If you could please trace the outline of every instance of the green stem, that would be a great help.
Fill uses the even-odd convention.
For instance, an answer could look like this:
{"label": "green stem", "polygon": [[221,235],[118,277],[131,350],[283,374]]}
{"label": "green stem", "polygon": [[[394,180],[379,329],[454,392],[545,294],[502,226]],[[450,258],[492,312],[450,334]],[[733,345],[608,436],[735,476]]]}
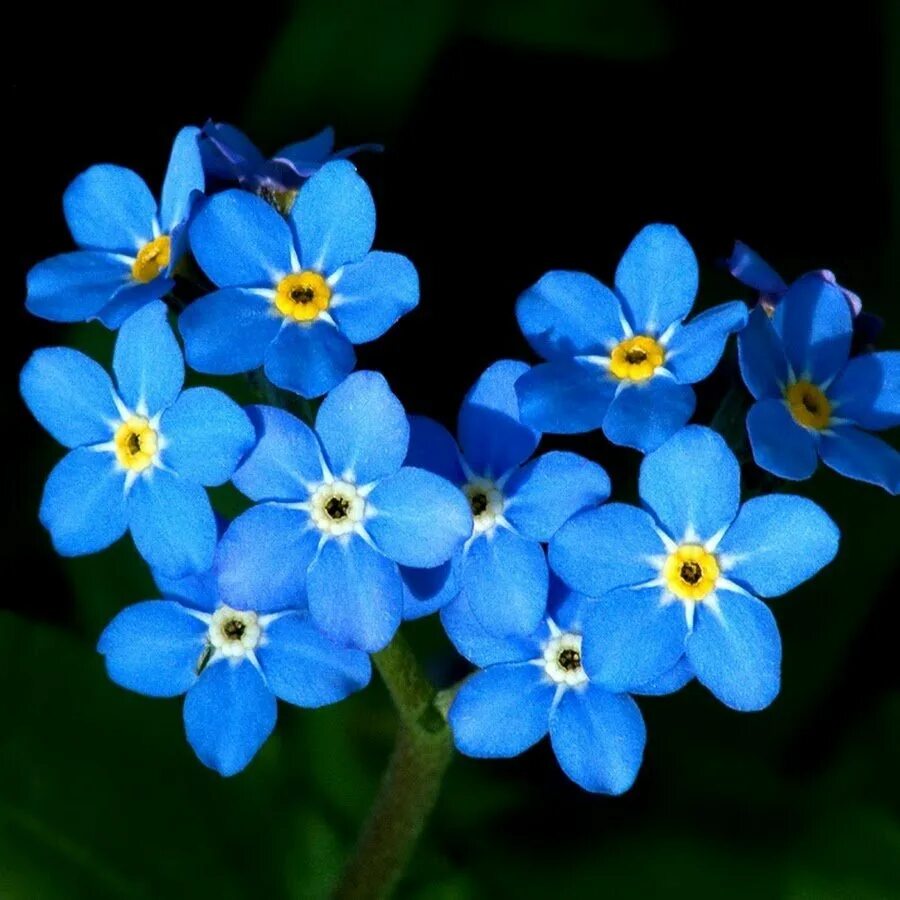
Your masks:
{"label": "green stem", "polygon": [[337,900],[373,900],[389,896],[404,872],[416,843],[437,800],[443,776],[451,757],[452,743],[447,723],[436,705],[437,692],[422,671],[405,638],[399,632],[389,646],[372,657],[396,707],[400,721],[395,747],[368,818],[334,895]]}

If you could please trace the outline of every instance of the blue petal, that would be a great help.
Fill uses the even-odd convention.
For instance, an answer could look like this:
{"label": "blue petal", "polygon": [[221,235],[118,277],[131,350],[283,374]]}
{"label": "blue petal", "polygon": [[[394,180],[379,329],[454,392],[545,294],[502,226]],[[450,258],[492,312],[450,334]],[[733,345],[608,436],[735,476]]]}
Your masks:
{"label": "blue petal", "polygon": [[317,627],[336,642],[355,646],[368,652],[376,652],[388,644],[401,624],[403,600],[402,584],[396,565],[371,547],[361,538],[355,534],[344,540],[328,540],[307,573],[309,613]]}
{"label": "blue petal", "polygon": [[464,682],[450,708],[448,718],[456,746],[465,755],[482,758],[507,758],[516,756],[541,740],[547,734],[555,687],[543,678],[542,668],[528,663],[493,666],[477,673]]}
{"label": "blue petal", "polygon": [[220,485],[228,480],[245,454],[254,444],[255,432],[247,416],[239,406],[222,392],[206,387],[187,389],[164,414],[160,423],[160,433],[166,439],[162,457],[165,464],[179,474],[207,486]]}
{"label": "blue petal", "polygon": [[208,277],[219,287],[271,287],[292,270],[292,238],[288,224],[270,205],[260,198],[244,191],[233,189],[216,195],[203,205],[190,227],[190,242],[195,258]]}
{"label": "blue petal", "polygon": [[549,559],[553,571],[570,587],[591,597],[599,597],[615,588],[641,584],[657,577],[658,569],[650,559],[665,555],[665,548],[649,514],[638,508],[613,502],[598,509],[580,513],[560,528],[550,542]]}
{"label": "blue petal", "polygon": [[817,466],[817,440],[810,431],[799,425],[793,418],[784,401],[780,399],[765,399],[753,404],[747,416],[746,425],[754,460],[758,466],[782,478],[793,480],[801,480],[811,477]]}
{"label": "blue petal", "polygon": [[636,688],[632,688],[631,693],[646,696],[662,696],[677,692],[694,678],[694,673],[686,657],[682,656],[678,663],[666,673],[650,682]]}
{"label": "blue petal", "polygon": [[823,461],[831,468],[847,477],[880,486],[893,495],[900,493],[900,453],[883,440],[852,427],[835,427],[822,436],[819,450]]}
{"label": "blue petal", "polygon": [[783,494],[773,494],[754,498],[744,504],[732,526],[727,531],[717,549],[721,568],[728,578],[745,586],[762,597],[775,597],[787,592],[813,576],[833,559],[838,549],[840,533],[836,525],[820,507],[807,498]]}
{"label": "blue petal", "polygon": [[551,572],[548,596],[548,618],[552,619],[561,629],[568,631],[581,632],[583,628],[583,623],[587,613],[595,600],[570,589],[555,573]]}
{"label": "blue petal", "polygon": [[900,426],[900,351],[886,351],[858,356],[850,361],[829,392],[834,414],[842,418],[848,418],[865,429],[880,430]]}
{"label": "blue petal", "polygon": [[119,258],[103,252],[78,251],[59,255],[40,262],[28,272],[26,306],[30,313],[48,320],[60,322],[79,322],[94,318],[122,287],[127,284],[130,277],[130,265]]}
{"label": "blue petal", "polygon": [[852,337],[852,318],[849,306],[841,290],[816,273],[811,273],[795,281],[777,306],[773,318],[773,323],[782,340],[788,359],[797,378],[809,379],[818,384],[834,376],[847,363]]}
{"label": "blue petal", "polygon": [[461,570],[462,593],[475,616],[487,631],[500,635],[528,635],[538,627],[546,611],[548,588],[548,570],[544,552],[540,545],[502,527],[498,527],[493,533],[475,539],[464,555]]}
{"label": "blue petal", "polygon": [[323,320],[317,320],[309,325],[287,323],[267,350],[265,356],[265,371],[270,380],[278,386],[307,398],[319,397],[338,385],[354,368],[356,360],[352,345],[344,335],[333,325]]}
{"label": "blue petal", "polygon": [[160,276],[147,283],[133,282],[125,283],[115,293],[106,305],[99,310],[96,317],[106,327],[111,330],[118,330],[129,317],[149,303],[162,298],[171,291],[175,284],[174,279]]}
{"label": "blue petal", "polygon": [[310,138],[294,143],[282,148],[275,153],[273,159],[277,161],[284,160],[296,167],[304,168],[309,165],[314,164],[321,165],[331,154],[333,150],[335,137],[333,128],[329,126],[324,128]]}
{"label": "blue petal", "polygon": [[63,201],[65,217],[75,242],[84,249],[99,249],[131,255],[154,237],[153,224],[157,211],[156,202],[145,182],[133,171],[115,165],[104,164],[93,166],[75,178],[65,191]]}
{"label": "blue petal", "polygon": [[158,572],[153,572],[153,579],[163,596],[176,599],[180,605],[210,613],[215,611],[219,604],[218,569],[214,566],[205,572],[174,578],[167,577]]}
{"label": "blue petal", "polygon": [[788,365],[783,346],[770,318],[762,307],[758,307],[750,313],[747,326],[738,335],[738,352],[740,369],[745,384],[756,399],[781,397],[784,387],[788,379]]}
{"label": "blue petal", "polygon": [[611,290],[591,276],[584,273],[565,271],[550,271],[519,297],[516,306],[516,316],[523,335],[537,353],[547,359],[567,358],[579,355],[604,354],[625,336],[622,325],[623,316],[618,298]]}
{"label": "blue petal", "polygon": [[207,571],[213,564],[217,535],[215,518],[205,490],[197,483],[161,469],[152,469],[149,474],[138,477],[131,489],[128,499],[129,526],[137,549],[151,567],[170,577],[175,577]]}
{"label": "blue petal", "polygon": [[179,395],[184,381],[184,362],[179,345],[168,323],[166,305],[160,301],[153,301],[131,316],[120,329],[114,349],[113,366],[117,381],[120,397],[131,410],[153,415],[171,405]]}
{"label": "blue petal", "polygon": [[705,603],[697,604],[693,630],[687,641],[687,658],[699,681],[726,705],[739,711],[753,711],[763,709],[776,698],[780,685],[781,643],[775,619],[766,605],[753,597],[719,589],[717,593],[718,610],[714,611]]}
{"label": "blue petal", "polygon": [[458,424],[459,441],[466,462],[477,475],[498,478],[528,458],[537,446],[541,434],[520,422],[518,401],[514,387],[517,379],[529,369],[525,363],[511,360],[501,360],[491,365],[479,378],[467,394],[460,409]]}
{"label": "blue petal", "polygon": [[112,454],[78,447],[65,456],[52,470],[45,486],[40,509],[40,521],[50,533],[55,549],[63,556],[76,556],[96,552],[112,544],[124,534],[127,527],[127,518],[124,494],[124,474],[118,470]]}
{"label": "blue petal", "polygon": [[517,380],[515,387],[519,402],[522,421],[541,431],[557,434],[582,433],[600,428],[615,394],[616,384],[601,367],[583,360],[574,359],[556,361],[535,366]]}
{"label": "blue petal", "polygon": [[306,613],[292,612],[274,619],[266,628],[266,642],[256,652],[269,688],[279,699],[302,707],[315,708],[337,702],[367,685],[371,677],[371,665],[368,655],[362,651],[337,645],[315,629]]}
{"label": "blue petal", "polygon": [[732,253],[727,262],[727,266],[730,272],[738,281],[762,293],[771,295],[780,293],[786,290],[787,286],[775,270],[757,253],[741,241],[736,241]]}
{"label": "blue petal", "polygon": [[383,335],[401,316],[415,308],[419,301],[419,281],[417,272],[411,261],[401,254],[372,251],[361,262],[346,266],[334,287],[334,293],[329,309],[341,330],[353,344],[367,343]]}
{"label": "blue petal", "polygon": [[197,371],[213,374],[234,374],[258,368],[262,365],[268,348],[282,327],[283,319],[273,311],[272,301],[241,289],[224,289],[201,297],[186,308],[180,316],[178,325],[185,344],[185,354],[188,364]]}
{"label": "blue petal", "polygon": [[267,612],[301,606],[305,603],[307,571],[317,551],[320,533],[311,526],[308,512],[270,504],[252,507],[237,517],[228,528],[219,543],[217,561],[222,602],[232,607]]}
{"label": "blue petal", "polygon": [[391,391],[386,380],[380,373],[362,371],[353,374],[327,396],[317,414],[316,429],[326,454],[332,473],[339,477],[348,476],[358,484],[366,484],[397,472],[406,456],[409,438],[409,425],[401,403]]}
{"label": "blue petal", "polygon": [[655,516],[665,532],[676,541],[706,542],[735,518],[740,502],[740,467],[736,458],[722,437],[710,429],[702,426],[688,426],[678,432],[658,449],[644,458],[640,468],[639,492],[643,502]]}
{"label": "blue petal", "polygon": [[441,609],[457,597],[460,591],[457,560],[452,559],[441,565],[430,568],[415,568],[400,566],[399,570],[403,583],[403,620],[414,620],[431,614]]}
{"label": "blue petal", "polygon": [[189,126],[181,129],[176,136],[171,153],[162,189],[160,209],[161,227],[165,233],[170,233],[178,225],[186,220],[190,212],[195,192],[202,193],[205,185],[204,174],[198,140],[200,132],[197,127]]}
{"label": "blue petal", "polygon": [[253,501],[276,500],[306,501],[309,495],[308,485],[322,481],[322,470],[319,443],[314,433],[309,427],[287,411],[269,406],[250,406],[247,410],[256,432],[256,444],[233,475],[233,482],[238,489]]}
{"label": "blue petal", "polygon": [[105,658],[107,672],[111,680],[125,688],[153,697],[174,697],[186,692],[197,679],[197,667],[205,646],[207,626],[175,601],[147,601],[124,608],[105,628],[99,640],[98,650]]}
{"label": "blue petal", "polygon": [[743,302],[733,301],[706,310],[687,324],[677,329],[666,349],[665,365],[680,383],[689,384],[697,382],[709,376],[720,361],[729,335],[738,332],[746,326],[749,311]]}
{"label": "blue petal", "polygon": [[20,374],[20,392],[29,409],[41,425],[60,443],[67,447],[110,441],[119,416],[113,399],[114,393],[112,383],[105,370],[96,362],[78,351],[62,347],[35,350]]}
{"label": "blue petal", "polygon": [[612,402],[603,422],[603,431],[607,438],[614,443],[632,447],[646,453],[656,449],[689,421],[694,411],[696,400],[692,387],[679,384],[665,377],[657,376],[644,383],[626,385]]}
{"label": "blue petal", "polygon": [[574,453],[554,451],[542,455],[514,473],[503,489],[507,499],[504,515],[517,531],[534,540],[545,542],[572,516],[581,510],[599,505],[610,496],[610,480],[601,466]]}
{"label": "blue petal", "polygon": [[476,666],[485,667],[501,663],[522,662],[542,658],[541,640],[549,636],[545,623],[541,623],[537,631],[526,637],[508,634],[495,634],[486,630],[472,612],[465,594],[461,594],[440,611],[441,622],[449,638],[459,653]]}
{"label": "blue petal", "polygon": [[583,660],[585,669],[591,681],[613,691],[629,691],[653,681],[672,669],[684,653],[688,628],[683,604],[676,600],[665,601],[663,588],[658,586],[645,588],[622,588],[609,593],[591,605],[584,624]]}
{"label": "blue petal", "polygon": [[455,484],[462,485],[466,480],[460,461],[459,451],[455,440],[446,428],[434,420],[420,416],[409,416],[410,436],[405,465],[426,469],[440,475]]}
{"label": "blue petal", "polygon": [[423,469],[405,467],[380,481],[368,497],[368,504],[375,513],[366,520],[365,527],[377,548],[389,558],[402,565],[424,568],[440,565],[450,559],[472,533],[473,524],[470,506],[461,490],[443,478]]}
{"label": "blue petal", "polygon": [[618,795],[628,790],[633,784],[641,765],[646,739],[646,730],[638,705],[628,695],[612,694],[590,684],[585,691],[567,691],[550,719],[550,736],[553,749],[561,768],[576,784],[591,792]]}
{"label": "blue petal", "polygon": [[691,309],[697,292],[699,275],[697,261],[691,246],[676,228],[670,225],[655,224],[644,227],[633,240],[620,260],[615,277],[615,287],[623,302],[624,309],[636,334],[654,335],[662,332],[671,324],[684,318]]}
{"label": "blue petal", "polygon": [[258,671],[247,659],[236,663],[223,659],[207,667],[195,685],[188,691],[184,706],[184,722],[188,741],[201,761],[224,776],[234,775],[246,767],[272,732],[277,718],[277,702]]}
{"label": "blue petal", "polygon": [[375,234],[375,205],[369,188],[351,163],[342,160],[327,163],[302,186],[290,213],[290,219],[299,241],[300,257],[303,268],[331,274],[343,265],[360,261],[370,250]]}
{"label": "blue petal", "polygon": [[242,181],[266,161],[264,156],[242,131],[229,124],[208,121],[204,126],[199,143],[204,166],[208,174],[222,181]]}

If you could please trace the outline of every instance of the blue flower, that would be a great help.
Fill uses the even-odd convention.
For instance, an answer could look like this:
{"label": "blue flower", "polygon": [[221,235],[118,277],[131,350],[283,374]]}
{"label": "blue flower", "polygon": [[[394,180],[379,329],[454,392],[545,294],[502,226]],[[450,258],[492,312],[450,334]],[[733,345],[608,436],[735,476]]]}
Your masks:
{"label": "blue flower", "polygon": [[756,400],[747,417],[747,429],[756,464],[782,478],[800,480],[812,476],[820,457],[832,469],[851,478],[879,485],[895,495],[900,491],[900,453],[870,433],[900,425],[900,351],[889,351],[865,354],[849,359],[853,330],[850,310],[840,290],[813,273],[796,281],[778,303],[771,319],[760,306],[752,314],[748,325],[738,338],[739,358],[743,379]]}
{"label": "blue flower", "polygon": [[22,371],[20,391],[31,412],[55,439],[71,450],[49,474],[39,514],[58,552],[68,557],[104,550],[129,530],[138,550],[151,566],[167,575],[176,576],[206,570],[212,565],[216,542],[216,522],[204,487],[225,483],[255,439],[253,428],[245,413],[223,393],[203,386],[182,391],[184,367],[181,351],[168,324],[165,305],[157,300],[132,315],[121,328],[116,342],[113,363],[117,389],[101,366],[80,352],[61,347],[36,350]]}
{"label": "blue flower", "polygon": [[307,604],[313,622],[334,640],[373,652],[387,645],[401,622],[405,593],[398,566],[429,569],[446,563],[472,531],[472,519],[465,499],[455,487],[430,472],[404,465],[410,429],[403,408],[379,373],[358,371],[328,395],[318,412],[315,432],[287,412],[263,405],[250,409],[259,441],[233,477],[236,487],[259,504],[236,518],[221,541],[219,560],[223,601],[236,609],[256,602],[270,606]]}
{"label": "blue flower", "polygon": [[[562,524],[577,511],[603,503],[610,494],[610,481],[601,466],[570,452],[549,452],[524,464],[536,448],[541,434],[520,421],[514,384],[528,368],[525,363],[505,359],[486,369],[464,400],[458,420],[459,447],[443,426],[426,418],[412,417],[408,464],[429,469],[461,487],[474,514],[474,527],[458,561],[458,586],[482,626],[494,634],[531,634],[541,621],[546,609],[548,570],[542,543],[548,541]],[[445,602],[453,597],[446,591],[441,599]]]}
{"label": "blue flower", "polygon": [[608,687],[626,689],[655,680],[685,659],[690,670],[720,701],[737,710],[758,710],[770,704],[779,691],[781,646],[777,625],[768,607],[757,598],[781,596],[815,574],[835,556],[839,539],[838,527],[809,499],[787,495],[760,496],[740,505],[740,469],[736,459],[719,434],[699,426],[688,426],[641,462],[639,492],[646,510],[616,503],[578,515],[561,528],[549,546],[550,565],[569,587],[597,599],[585,621],[585,667]]}
{"label": "blue flower", "polygon": [[[442,621],[456,648],[480,670],[464,682],[449,709],[449,721],[457,748],[466,755],[483,758],[506,758],[516,756],[540,741],[549,732],[552,749],[565,774],[584,789],[597,793],[621,794],[632,786],[642,761],[647,734],[639,708],[627,692],[611,688],[596,677],[587,660],[588,636],[581,623],[591,604],[583,598],[554,588],[550,601],[550,614],[530,636],[497,637],[483,628],[462,595],[442,611]],[[681,666],[669,685],[651,689],[646,693],[664,693],[678,688],[691,677]]]}
{"label": "blue flower", "polygon": [[660,445],[691,418],[696,397],[690,385],[709,376],[721,358],[728,335],[741,329],[747,321],[747,308],[740,302],[727,303],[705,311],[688,324],[682,322],[692,308],[698,285],[698,265],[691,247],[674,226],[657,224],[645,227],[630,244],[617,267],[614,292],[587,274],[561,271],[549,272],[519,298],[516,313],[522,332],[535,351],[549,361],[526,373],[516,385],[523,421],[547,433],[579,433],[601,428],[609,441],[648,452]]}
{"label": "blue flower", "polygon": [[214,196],[198,214],[191,228],[191,245],[198,263],[220,290],[198,299],[184,311],[179,320],[189,364],[199,371],[214,374],[234,374],[264,366],[268,379],[278,386],[310,398],[324,394],[343,380],[356,364],[353,344],[369,342],[386,332],[399,317],[418,305],[418,273],[405,256],[370,250],[375,231],[375,209],[370,191],[349,162],[338,161],[326,165],[302,186],[287,221],[261,198],[235,189]]}
{"label": "blue flower", "polygon": [[271,733],[276,722],[276,698],[301,707],[315,708],[334,703],[369,684],[372,668],[367,654],[335,644],[313,627],[306,611],[261,602],[231,608],[220,600],[216,569],[200,575],[175,580],[156,577],[163,599],[146,601],[125,608],[107,626],[97,644],[111,679],[123,687],[152,697],[172,697],[186,694],[183,713],[187,738],[201,762],[225,776],[235,775],[248,764]]}
{"label": "blue flower", "polygon": [[111,329],[119,328],[129,315],[149,302],[163,297],[175,285],[171,275],[186,248],[187,224],[205,185],[198,143],[198,128],[187,127],[177,133],[165,178],[159,207],[145,182],[132,170],[108,164],[93,166],[77,177],[67,188],[63,201],[66,220],[79,251],[59,255],[35,265],[28,274],[26,306],[31,313],[53,321],[74,322],[98,319]]}

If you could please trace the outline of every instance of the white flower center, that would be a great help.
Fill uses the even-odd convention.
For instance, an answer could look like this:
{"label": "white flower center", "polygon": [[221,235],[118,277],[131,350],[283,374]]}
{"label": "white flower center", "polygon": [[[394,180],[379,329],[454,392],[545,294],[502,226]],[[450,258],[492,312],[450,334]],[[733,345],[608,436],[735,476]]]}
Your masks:
{"label": "white flower center", "polygon": [[500,490],[492,480],[477,477],[464,486],[463,490],[470,504],[474,522],[474,533],[479,534],[490,530],[496,525],[504,510],[504,499]]}
{"label": "white flower center", "polygon": [[569,632],[564,632],[550,638],[543,647],[543,663],[546,674],[556,684],[572,687],[587,683],[588,679],[582,665],[582,635]]}
{"label": "white flower center", "polygon": [[215,655],[230,658],[239,658],[252,653],[260,643],[262,636],[262,627],[256,612],[231,609],[227,606],[221,606],[212,616],[209,623],[207,640]]}
{"label": "white flower center", "polygon": [[355,485],[341,480],[320,485],[313,493],[310,499],[310,515],[317,528],[328,535],[337,536],[352,532],[364,518],[366,513],[366,501]]}

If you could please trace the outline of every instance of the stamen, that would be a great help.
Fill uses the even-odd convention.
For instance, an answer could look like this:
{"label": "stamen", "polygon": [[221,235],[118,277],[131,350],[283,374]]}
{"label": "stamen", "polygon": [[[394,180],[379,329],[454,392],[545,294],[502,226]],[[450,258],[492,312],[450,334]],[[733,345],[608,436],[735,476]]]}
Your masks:
{"label": "stamen", "polygon": [[569,672],[574,671],[581,667],[581,656],[579,651],[571,647],[567,647],[558,653],[557,662],[561,668]]}
{"label": "stamen", "polygon": [[141,283],[149,283],[159,276],[170,265],[171,245],[169,236],[162,235],[148,242],[141,247],[132,265],[132,278]]}
{"label": "stamen", "polygon": [[325,511],[332,519],[337,520],[343,519],[347,516],[350,505],[348,500],[341,497],[334,496],[329,499],[325,505]]}
{"label": "stamen", "polygon": [[699,544],[683,544],[674,549],[666,559],[662,569],[662,574],[668,590],[680,599],[700,602],[715,589],[720,571],[716,557]]}
{"label": "stamen", "polygon": [[695,561],[684,562],[681,568],[680,576],[682,580],[691,585],[697,584],[703,576],[703,572],[701,566]]}
{"label": "stamen", "polygon": [[306,270],[301,272],[288,275],[281,279],[276,288],[275,306],[281,314],[298,322],[311,322],[329,307],[332,291],[324,277],[316,271]]}
{"label": "stamen", "polygon": [[623,381],[642,382],[651,378],[663,363],[665,358],[665,351],[661,343],[651,337],[644,335],[637,335],[624,340],[614,347],[611,353],[609,371],[615,377]]}
{"label": "stamen", "polygon": [[818,431],[824,430],[829,426],[831,418],[831,405],[824,391],[818,386],[808,381],[798,381],[788,386],[785,392],[785,398],[792,416],[797,423],[806,428]]}

